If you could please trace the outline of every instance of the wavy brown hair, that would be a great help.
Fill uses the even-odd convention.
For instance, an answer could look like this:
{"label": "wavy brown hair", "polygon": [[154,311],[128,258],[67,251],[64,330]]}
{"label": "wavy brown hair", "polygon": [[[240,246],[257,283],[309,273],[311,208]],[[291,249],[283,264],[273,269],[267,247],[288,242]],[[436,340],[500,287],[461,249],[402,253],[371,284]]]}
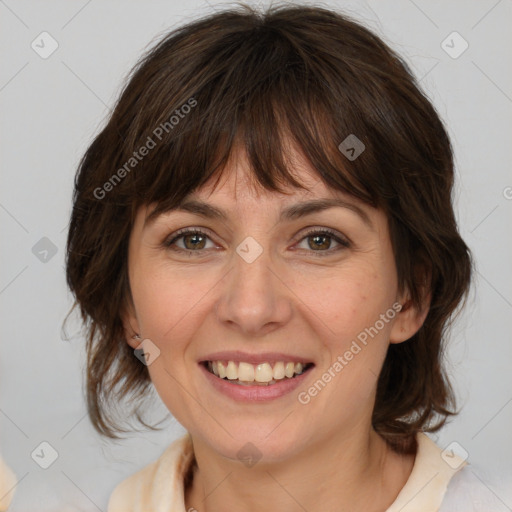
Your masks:
{"label": "wavy brown hair", "polygon": [[[436,431],[455,410],[454,396],[442,365],[443,345],[449,324],[465,300],[472,271],[471,253],[458,232],[451,199],[454,176],[452,148],[444,125],[403,59],[378,37],[350,17],[324,8],[311,6],[272,6],[263,13],[243,4],[194,21],[168,33],[145,54],[131,72],[110,117],[83,156],[76,175],[72,212],[67,243],[67,282],[77,301],[87,332],[87,407],[96,431],[113,438],[126,431],[114,413],[117,404],[128,398],[138,419],[147,427],[139,408],[151,387],[149,375],[126,342],[122,316],[131,299],[127,268],[128,241],[138,207],[156,203],[155,215],[176,208],[185,196],[221,173],[237,143],[245,148],[255,180],[268,190],[282,192],[282,184],[302,188],[289,171],[285,138],[291,139],[328,187],[343,191],[387,213],[400,290],[407,290],[412,304],[420,308],[427,291],[431,294],[430,310],[420,330],[406,342],[390,345],[378,382],[372,424],[396,451],[412,453],[416,450],[415,435],[419,430]],[[352,133],[365,144],[365,152],[352,161],[338,149],[341,142]]]}

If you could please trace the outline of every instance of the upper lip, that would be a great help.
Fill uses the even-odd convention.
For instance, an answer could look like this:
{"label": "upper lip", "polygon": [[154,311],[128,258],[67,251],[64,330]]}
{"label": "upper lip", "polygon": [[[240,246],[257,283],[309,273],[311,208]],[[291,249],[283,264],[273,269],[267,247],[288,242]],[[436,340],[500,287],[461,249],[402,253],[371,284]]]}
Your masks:
{"label": "upper lip", "polygon": [[240,351],[221,351],[209,354],[199,359],[200,362],[213,361],[222,361],[245,362],[253,364],[261,364],[266,362],[273,363],[281,361],[286,362],[298,362],[303,364],[312,363],[312,360],[301,356],[290,354],[274,352],[266,352],[255,354],[248,353]]}

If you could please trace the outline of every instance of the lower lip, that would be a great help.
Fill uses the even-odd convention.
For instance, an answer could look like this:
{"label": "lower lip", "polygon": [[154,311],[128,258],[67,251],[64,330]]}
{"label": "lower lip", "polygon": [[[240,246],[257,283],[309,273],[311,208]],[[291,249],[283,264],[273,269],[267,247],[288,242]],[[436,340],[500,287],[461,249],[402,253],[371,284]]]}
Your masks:
{"label": "lower lip", "polygon": [[279,398],[293,391],[306,379],[313,367],[310,368],[303,373],[293,378],[285,378],[278,381],[274,384],[266,386],[262,385],[244,385],[236,384],[231,381],[219,378],[213,374],[201,363],[198,364],[203,373],[214,388],[223,394],[235,400],[243,402],[267,401]]}

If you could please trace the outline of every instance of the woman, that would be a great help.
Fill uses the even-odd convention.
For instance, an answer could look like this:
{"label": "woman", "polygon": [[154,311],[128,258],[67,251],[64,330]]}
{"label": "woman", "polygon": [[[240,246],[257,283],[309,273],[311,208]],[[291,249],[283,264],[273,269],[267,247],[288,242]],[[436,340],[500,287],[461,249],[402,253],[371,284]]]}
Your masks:
{"label": "woman", "polygon": [[67,256],[67,278],[88,327],[88,409],[97,431],[112,438],[123,430],[113,411],[116,401],[128,398],[138,419],[144,424],[139,408],[153,385],[170,412],[189,431],[151,464],[118,485],[110,499],[108,511],[263,510],[437,511],[467,495],[467,462],[452,451],[444,452],[423,433],[437,431],[455,411],[454,397],[440,361],[447,325],[463,302],[471,280],[471,254],[457,230],[451,199],[454,175],[452,149],[443,124],[400,57],[370,31],[339,13],[316,7],[274,7],[262,14],[244,6],[205,17],[173,31],[145,55],[133,72],[107,124],[85,153],[77,174]]}

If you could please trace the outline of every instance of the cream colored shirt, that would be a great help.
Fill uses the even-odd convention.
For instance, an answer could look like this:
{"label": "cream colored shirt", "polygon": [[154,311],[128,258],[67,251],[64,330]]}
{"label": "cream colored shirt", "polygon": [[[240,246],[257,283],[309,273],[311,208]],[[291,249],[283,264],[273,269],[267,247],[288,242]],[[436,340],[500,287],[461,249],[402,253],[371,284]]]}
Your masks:
{"label": "cream colored shirt", "polygon": [[[184,497],[184,478],[194,460],[192,441],[188,433],[171,444],[158,459],[124,480],[114,490],[108,503],[108,512],[186,512]],[[418,436],[418,449],[411,475],[394,502],[385,512],[444,512],[445,508],[440,508],[445,497],[448,485],[453,476],[468,464],[458,456],[450,452],[443,455],[441,449],[426,435],[421,432]],[[463,488],[460,492],[461,498],[467,494]],[[452,495],[449,499],[457,501],[457,497]],[[467,512],[475,509],[466,507]]]}

